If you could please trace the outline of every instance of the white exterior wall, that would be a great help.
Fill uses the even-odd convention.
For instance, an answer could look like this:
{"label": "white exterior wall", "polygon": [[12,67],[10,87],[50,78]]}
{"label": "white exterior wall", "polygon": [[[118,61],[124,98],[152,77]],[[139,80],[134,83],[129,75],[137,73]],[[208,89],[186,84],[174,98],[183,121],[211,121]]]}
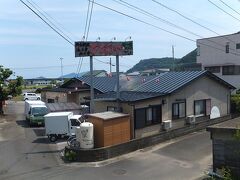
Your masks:
{"label": "white exterior wall", "polygon": [[[222,75],[222,66],[233,65],[240,65],[240,53],[240,49],[236,49],[236,44],[240,43],[240,33],[238,33],[234,34],[216,37],[201,39],[197,40],[197,44],[198,48],[200,46],[199,50],[200,54],[197,58],[197,63],[201,63],[202,65],[202,69],[205,69],[205,67],[218,66],[220,66],[220,73],[213,73],[216,75],[234,86],[239,89],[240,87],[240,75]],[[226,44],[229,43],[229,53],[226,53]],[[235,55],[235,54],[239,54],[239,55]]]}

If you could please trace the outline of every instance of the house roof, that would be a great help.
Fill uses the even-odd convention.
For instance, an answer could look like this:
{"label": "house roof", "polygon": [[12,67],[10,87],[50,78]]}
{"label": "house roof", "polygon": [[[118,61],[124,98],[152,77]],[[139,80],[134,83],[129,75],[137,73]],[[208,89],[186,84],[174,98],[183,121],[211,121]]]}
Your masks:
{"label": "house roof", "polygon": [[[145,99],[149,99],[155,97],[163,96],[165,94],[159,93],[144,92],[128,91],[121,91],[120,94],[120,101],[125,102],[133,102]],[[108,93],[100,94],[96,95],[95,98],[96,100],[103,101],[115,101],[116,99],[116,92],[106,92]]]}
{"label": "house roof", "polygon": [[[93,80],[93,84],[94,88],[103,93],[111,91],[114,91],[116,82],[116,79],[117,81],[116,77],[94,77]],[[90,76],[85,76],[87,77],[83,76],[85,77],[81,77],[75,78],[85,83],[90,86],[91,80]]]}
{"label": "house roof", "polygon": [[[101,73],[106,73],[106,71],[104,70],[93,70],[93,76],[96,76]],[[90,76],[90,71],[89,71],[85,73],[81,76],[85,76],[83,77],[87,76]]]}
{"label": "house roof", "polygon": [[187,85],[193,81],[194,80],[205,75],[206,75],[215,80],[226,86],[230,89],[235,89],[235,87],[211,73],[207,71],[185,71],[183,72],[169,72],[163,73],[151,80],[147,82],[133,90],[133,91],[142,92],[156,92],[164,94],[169,94]]}
{"label": "house roof", "polygon": [[[145,83],[154,78],[158,76],[131,76],[129,77],[125,75],[121,75],[123,76],[120,76],[120,91],[129,91],[133,89],[134,89],[140,85]],[[116,89],[117,77],[115,76],[111,77],[95,77],[93,78],[94,84],[94,88],[103,93],[114,91],[116,91]],[[86,76],[88,77],[78,77],[77,79],[85,83],[90,86],[90,76]]]}

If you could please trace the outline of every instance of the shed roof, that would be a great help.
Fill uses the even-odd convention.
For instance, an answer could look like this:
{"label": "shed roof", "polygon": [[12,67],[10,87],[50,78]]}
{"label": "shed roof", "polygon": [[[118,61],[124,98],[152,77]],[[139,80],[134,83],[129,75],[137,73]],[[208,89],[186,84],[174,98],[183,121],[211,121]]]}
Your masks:
{"label": "shed roof", "polygon": [[47,103],[46,105],[48,109],[52,112],[63,111],[70,111],[79,110],[83,108],[79,105],[76,105],[78,104],[71,102],[73,103],[69,102],[71,103]]}
{"label": "shed roof", "polygon": [[108,112],[104,112],[98,113],[90,114],[87,116],[99,118],[105,120],[107,120],[119,118],[129,116],[128,114],[118,113],[119,112],[106,111]]}

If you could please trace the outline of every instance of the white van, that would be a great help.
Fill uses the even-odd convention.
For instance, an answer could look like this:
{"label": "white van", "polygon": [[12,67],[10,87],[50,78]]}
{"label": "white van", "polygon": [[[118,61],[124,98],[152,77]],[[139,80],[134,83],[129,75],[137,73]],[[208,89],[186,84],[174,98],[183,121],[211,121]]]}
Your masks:
{"label": "white van", "polygon": [[41,96],[36,94],[37,93],[32,93],[28,92],[23,94],[24,100],[24,101],[27,100],[41,100]]}

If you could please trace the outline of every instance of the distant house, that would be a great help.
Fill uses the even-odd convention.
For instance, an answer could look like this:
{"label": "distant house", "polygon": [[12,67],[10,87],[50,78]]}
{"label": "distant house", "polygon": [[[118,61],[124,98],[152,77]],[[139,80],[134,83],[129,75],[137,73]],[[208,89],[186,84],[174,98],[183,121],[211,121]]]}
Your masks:
{"label": "distant house", "polygon": [[[172,128],[177,128],[182,127],[186,124],[188,120],[193,118],[197,121],[208,118],[213,114],[212,110],[217,111],[211,118],[213,118],[226,115],[230,113],[230,96],[231,90],[235,89],[235,87],[207,71],[190,71],[186,72],[166,72],[149,80],[132,90],[122,90],[120,93],[120,100],[119,98],[121,112],[130,114],[131,122],[131,126],[132,138],[138,138],[159,133],[162,129],[162,122],[172,122]],[[96,96],[95,103],[95,112],[116,111],[118,107],[116,100],[116,92],[105,92]]]}
{"label": "distant house", "polygon": [[24,84],[27,85],[49,85],[54,81],[56,81],[58,83],[62,82],[62,79],[58,78],[52,78],[38,77],[39,78],[24,79]]}
{"label": "distant house", "polygon": [[240,32],[232,34],[226,35],[207,38],[197,40],[197,63],[201,63],[202,64],[202,68],[203,70],[207,70],[213,73],[234,86],[239,89],[240,87],[240,60],[239,62],[240,54]]}
{"label": "distant house", "polygon": [[170,71],[170,69],[168,68],[160,68],[156,69],[150,69],[142,71],[139,73],[143,76],[158,75],[162,73]]}
{"label": "distant house", "polygon": [[[103,70],[93,70],[93,76],[96,77],[106,77],[107,75],[106,76],[107,71]],[[89,71],[85,73],[81,76],[84,77],[90,76],[90,71]]]}
{"label": "distant house", "polygon": [[[64,102],[74,102],[78,104],[84,104],[89,105],[90,97],[90,76],[81,76],[83,77],[73,78],[57,88],[47,89],[43,89],[41,93],[42,99],[44,101],[49,103]],[[108,76],[106,77],[94,77],[94,90],[96,95],[99,94],[116,91],[116,87],[117,77],[115,76]],[[138,76],[130,77],[125,75],[121,75],[120,78],[120,86],[121,90],[131,90],[148,81],[152,79],[157,76],[152,76],[144,77]]]}

